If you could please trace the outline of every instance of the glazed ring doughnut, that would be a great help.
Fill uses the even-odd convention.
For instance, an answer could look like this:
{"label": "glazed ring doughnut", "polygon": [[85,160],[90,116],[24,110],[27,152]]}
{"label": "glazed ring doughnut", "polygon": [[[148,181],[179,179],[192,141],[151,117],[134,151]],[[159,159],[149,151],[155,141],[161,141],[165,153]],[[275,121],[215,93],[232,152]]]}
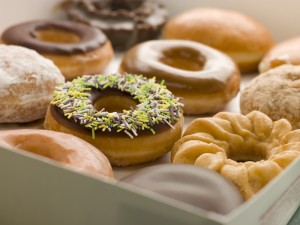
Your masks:
{"label": "glazed ring doughnut", "polygon": [[81,138],[94,145],[108,157],[112,165],[123,166],[131,165],[145,162],[153,160],[170,151],[175,141],[180,138],[183,124],[182,105],[163,84],[155,83],[155,79],[149,79],[139,76],[127,74],[123,75],[117,74],[110,75],[84,76],[58,86],[54,94],[54,98],[46,116],[45,123],[45,128],[48,129],[72,134]]}
{"label": "glazed ring doughnut", "polygon": [[35,50],[47,58],[53,61],[60,69],[68,81],[80,75],[101,73],[113,57],[113,51],[110,42],[100,30],[95,29],[83,24],[69,21],[42,21],[33,21],[20,24],[11,27],[4,31],[2,35],[2,40],[5,44],[14,45],[18,45]]}
{"label": "glazed ring doughnut", "polygon": [[158,80],[164,80],[167,87],[177,96],[183,97],[184,109],[184,114],[198,114],[213,113],[220,110],[238,93],[240,84],[240,74],[236,67],[235,63],[226,55],[214,49],[196,42],[179,40],[157,40],[142,43],[132,48],[125,53],[120,66],[120,72],[125,72],[137,74],[142,74],[149,77],[155,75]]}
{"label": "glazed ring doughnut", "polygon": [[172,163],[192,164],[214,170],[218,172],[236,184],[245,199],[249,199],[282,171],[286,167],[300,155],[300,130],[293,130],[291,125],[286,119],[281,119],[273,122],[267,115],[257,111],[253,111],[245,116],[240,114],[225,112],[221,112],[210,118],[199,118],[191,122],[188,126],[182,138],[176,142],[172,150]]}
{"label": "glazed ring doughnut", "polygon": [[46,157],[61,163],[77,171],[80,171],[108,178],[113,178],[113,173],[112,168],[106,156],[93,146],[86,142],[72,135],[47,130],[29,129],[19,129],[17,130],[12,130],[0,131],[0,145],[5,148],[12,149],[20,149]]}
{"label": "glazed ring doughnut", "polygon": [[270,50],[265,56],[262,60],[259,65],[259,69],[260,73],[266,72],[268,70],[279,66],[285,64],[300,65],[300,37],[296,37],[298,38],[293,38],[282,42],[276,45],[272,48]]}
{"label": "glazed ring doughnut", "polygon": [[242,114],[246,114],[254,110],[260,111],[268,115],[273,120],[278,120],[285,117],[292,125],[294,129],[300,129],[300,66],[286,65],[282,65],[259,75],[250,81],[244,88],[241,93],[240,102],[240,107]]}

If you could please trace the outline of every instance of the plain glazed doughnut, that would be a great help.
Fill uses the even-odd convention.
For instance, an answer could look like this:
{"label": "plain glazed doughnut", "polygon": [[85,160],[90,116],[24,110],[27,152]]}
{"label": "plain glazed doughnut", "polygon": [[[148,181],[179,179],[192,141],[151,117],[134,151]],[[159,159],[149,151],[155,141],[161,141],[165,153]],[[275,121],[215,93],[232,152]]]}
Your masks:
{"label": "plain glazed doughnut", "polygon": [[229,213],[236,208],[241,205],[244,201],[238,189],[234,185],[234,184],[216,172],[206,169],[189,165],[178,165],[166,164],[162,165],[158,165],[144,168],[120,180],[142,189],[157,193],[164,196],[192,205],[210,212],[214,212],[225,215]]}
{"label": "plain glazed doughnut", "polygon": [[13,26],[5,30],[2,35],[2,40],[5,44],[14,45],[18,45],[35,50],[47,58],[53,61],[68,81],[80,75],[87,74],[95,74],[103,72],[103,71],[113,57],[113,51],[110,42],[102,32],[89,26],[79,23],[68,21],[58,21],[41,20],[37,21],[31,21]]}
{"label": "plain glazed doughnut", "polygon": [[20,123],[34,121],[45,117],[48,106],[52,98],[52,93],[57,83],[64,81],[64,77],[56,66],[49,60],[43,57],[34,51],[29,49],[17,46],[12,46],[0,45],[0,106],[1,110],[0,117],[0,123]]}
{"label": "plain glazed doughnut", "polygon": [[81,171],[92,174],[109,178],[113,178],[113,173],[112,168],[108,160],[98,149],[86,142],[72,135],[62,133],[53,131],[33,129],[20,129],[16,130],[12,130],[0,131],[0,146],[6,148],[23,150],[49,158],[72,168],[77,171]]}
{"label": "plain glazed doughnut", "polygon": [[212,117],[202,118],[196,119],[189,124],[182,138],[176,142],[172,150],[172,163],[192,164],[214,170],[218,172],[236,184],[242,194],[246,200],[250,198],[267,184],[300,155],[300,130],[293,130],[291,125],[286,119],[281,119],[273,122],[267,115],[257,111],[253,111],[245,116],[235,113],[221,112]]}
{"label": "plain glazed doughnut", "polygon": [[257,70],[258,63],[273,44],[273,40],[270,34],[263,25],[251,18],[238,12],[220,9],[210,8],[197,8],[182,13],[176,16],[166,24],[163,30],[163,37],[167,39],[182,39],[196,41],[210,46],[226,53],[234,59],[240,69],[241,72],[252,72]]}
{"label": "plain glazed doughnut", "polygon": [[169,13],[163,5],[153,1],[145,0],[81,0],[64,0],[63,7],[70,19],[84,23],[99,29],[103,31],[111,41],[115,50],[122,51],[138,43],[152,39],[156,39],[160,34],[161,29],[167,20]]}
{"label": "plain glazed doughnut", "polygon": [[179,96],[183,98],[184,108],[185,115],[192,114],[201,114],[218,112],[238,93],[240,84],[240,74],[236,67],[235,63],[226,55],[214,49],[196,42],[180,40],[157,40],[145,42],[135,46],[127,51],[122,59],[119,71],[137,74],[142,74],[148,77],[156,76],[159,81],[164,80],[166,85],[172,92],[175,96]]}
{"label": "plain glazed doughnut", "polygon": [[296,37],[298,38],[293,38],[279,43],[272,48],[270,50],[265,56],[262,60],[259,65],[259,69],[260,73],[266,72],[268,70],[279,66],[285,64],[300,65],[300,37]]}
{"label": "plain glazed doughnut", "polygon": [[46,129],[69,133],[79,137],[94,145],[104,153],[113,165],[120,166],[126,166],[151,161],[170,151],[175,141],[181,137],[182,127],[183,126],[182,105],[163,84],[155,83],[155,78],[149,79],[141,76],[126,74],[122,75],[118,74],[112,74],[110,75],[84,76],[67,83],[57,86],[52,102],[46,116],[45,123]]}
{"label": "plain glazed doughnut", "polygon": [[277,120],[283,118],[287,119],[292,125],[294,129],[300,129],[300,66],[286,65],[282,65],[259,75],[250,81],[241,92],[240,103],[241,113],[246,114],[254,110],[260,111],[268,115],[273,120]]}

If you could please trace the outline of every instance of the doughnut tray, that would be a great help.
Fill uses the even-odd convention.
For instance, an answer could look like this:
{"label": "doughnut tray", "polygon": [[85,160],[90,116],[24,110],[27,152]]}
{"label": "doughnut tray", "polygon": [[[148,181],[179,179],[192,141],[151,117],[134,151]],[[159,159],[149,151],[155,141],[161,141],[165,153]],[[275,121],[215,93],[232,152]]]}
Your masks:
{"label": "doughnut tray", "polygon": [[[81,173],[46,158],[40,157],[28,152],[17,151],[0,148],[0,225],[138,225],[150,225],[159,224],[172,225],[273,225],[291,225],[300,224],[300,210],[296,211],[300,205],[300,159],[296,160],[252,198],[230,213],[225,216],[205,211],[195,207],[140,190],[123,183],[106,181],[88,174]],[[299,4],[296,0],[291,0],[288,5],[284,0],[279,0],[275,3],[271,0],[253,2],[249,1],[229,0],[222,1],[214,0],[200,1],[191,0],[179,1],[159,0],[169,7],[173,15],[183,10],[199,6],[208,6],[235,9],[261,19],[279,41],[290,36],[299,35],[300,31],[287,26],[289,17],[293,17],[293,21],[300,20],[300,15],[296,9]],[[57,13],[48,9],[61,2],[58,0],[50,0],[43,2],[43,7],[39,6],[40,1],[36,0],[19,1],[13,0],[0,2],[0,12],[4,19],[0,22],[0,30],[14,23],[39,17],[41,18],[58,17]],[[156,161],[139,166],[120,168],[114,168],[114,174],[117,180],[142,168],[156,164],[169,163],[171,156],[167,155]],[[31,123],[0,125],[0,129],[16,129],[30,128],[43,129],[43,120]],[[223,110],[233,112],[239,112],[239,94]],[[120,60],[121,55],[117,55],[105,73],[115,72]],[[241,89],[256,75],[243,75]],[[185,126],[190,122],[196,117],[185,117]],[[267,15],[270,5],[274,7],[271,13]],[[15,9],[14,16],[12,16],[11,9]],[[23,9],[29,6],[28,11]],[[280,24],[281,30],[277,30]],[[15,7],[16,3],[20,7]],[[288,16],[286,12],[291,12]],[[287,16],[277,16],[283,14]]]}
{"label": "doughnut tray", "polygon": [[[0,192],[0,224],[18,225],[23,224],[32,224],[55,225],[60,224],[71,225],[94,224],[129,225],[178,224],[190,225],[195,224],[202,225],[232,225],[275,224],[282,225],[288,222],[300,204],[300,176],[299,172],[300,160],[296,161],[254,197],[226,216],[204,211],[194,207],[138,190],[121,183],[112,183],[89,175],[76,172],[50,160],[39,157],[31,153],[0,149],[0,175],[1,179]],[[115,177],[119,179],[144,167],[155,164],[169,163],[169,154],[156,161],[139,166],[120,168],[114,168]],[[43,120],[21,125],[1,125],[0,129],[25,128],[31,128],[42,129]],[[238,94],[228,105],[224,111],[239,112],[238,102],[239,98]],[[121,56],[117,56],[115,61],[107,68],[107,73],[114,70],[118,64]],[[241,89],[251,79],[256,75],[245,75],[242,80]],[[185,126],[195,118],[193,117],[185,117]]]}

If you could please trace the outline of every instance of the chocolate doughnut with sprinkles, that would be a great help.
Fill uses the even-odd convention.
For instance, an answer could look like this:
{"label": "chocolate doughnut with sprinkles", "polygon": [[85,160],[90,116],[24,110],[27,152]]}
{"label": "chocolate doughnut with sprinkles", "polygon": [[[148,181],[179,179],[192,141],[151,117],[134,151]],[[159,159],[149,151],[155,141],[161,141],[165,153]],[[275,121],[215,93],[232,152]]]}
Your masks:
{"label": "chocolate doughnut with sprinkles", "polygon": [[57,86],[54,96],[46,116],[44,125],[46,129],[69,133],[79,137],[85,140],[95,146],[105,154],[113,165],[118,166],[127,166],[146,162],[154,160],[171,150],[173,145],[181,136],[183,124],[182,108],[184,104],[167,89],[163,83],[156,83],[154,78],[148,79],[141,75],[123,74],[111,74],[109,75],[98,75],[94,76],[86,75],[73,80],[72,82],[63,83]]}

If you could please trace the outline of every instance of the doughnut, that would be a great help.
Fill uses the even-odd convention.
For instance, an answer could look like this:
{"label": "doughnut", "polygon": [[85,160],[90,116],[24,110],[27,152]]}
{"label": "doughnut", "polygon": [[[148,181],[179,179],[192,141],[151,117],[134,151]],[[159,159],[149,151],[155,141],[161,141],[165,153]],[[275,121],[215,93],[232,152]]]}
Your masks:
{"label": "doughnut", "polygon": [[176,164],[192,164],[196,166],[204,167],[218,172],[234,183],[239,189],[245,200],[249,199],[266,185],[294,160],[300,155],[300,130],[292,130],[291,124],[285,119],[281,119],[273,122],[268,116],[261,112],[257,111],[253,111],[245,116],[240,114],[227,112],[221,112],[212,117],[200,118],[193,120],[188,126],[182,138],[177,141],[174,145],[171,154],[172,162]]}
{"label": "doughnut", "polygon": [[246,114],[254,110],[260,111],[268,115],[273,120],[278,120],[285,117],[292,125],[294,129],[300,129],[300,66],[286,65],[282,65],[282,66],[271,69],[266,72],[261,74],[250,81],[241,92],[240,101],[240,107],[242,114]]}
{"label": "doughnut", "polygon": [[204,210],[221,214],[226,215],[239,206],[244,202],[243,198],[238,189],[234,185],[234,184],[219,174],[211,170],[206,169],[189,165],[184,165],[164,164],[144,168],[122,179],[121,182],[130,184],[138,188],[160,194],[169,198],[177,200]]}
{"label": "doughnut", "polygon": [[64,77],[56,66],[49,60],[43,57],[34,51],[23,47],[0,45],[0,106],[1,110],[0,117],[0,123],[21,123],[34,121],[45,117],[48,106],[52,98],[52,93],[57,83],[64,81]]}
{"label": "doughnut", "polygon": [[259,65],[259,69],[260,73],[266,72],[268,70],[279,66],[285,64],[300,65],[300,37],[296,37],[296,38],[289,39],[279,43],[269,50],[269,51],[262,60]]}
{"label": "doughnut", "polygon": [[66,83],[57,86],[54,96],[47,113],[45,120],[45,128],[48,129],[72,134],[85,140],[95,146],[107,156],[113,166],[125,166],[132,165],[154,160],[171,150],[172,146],[181,136],[183,123],[182,108],[182,104],[163,84],[155,82],[155,78],[150,79],[140,76],[128,74],[111,74],[109,75],[83,76]]}
{"label": "doughnut", "polygon": [[88,74],[94,74],[101,73],[106,67],[113,57],[113,52],[110,41],[106,37],[101,31],[80,23],[69,21],[62,21],[38,20],[23,23],[10,27],[2,33],[2,42],[9,45],[18,45],[35,50],[47,58],[53,61],[59,68],[67,80],[71,80],[79,75]]}
{"label": "doughnut", "polygon": [[192,115],[218,112],[238,93],[240,84],[240,74],[234,62],[227,56],[219,51],[195,42],[183,40],[154,40],[138,44],[126,52],[122,59],[119,70],[121,73],[125,72],[137,74],[142,74],[149,77],[155,75],[158,80],[164,80],[166,85],[172,92],[175,96],[179,96],[183,98],[184,108],[185,115]]}
{"label": "doughnut", "polygon": [[238,12],[228,10],[213,8],[198,8],[186,11],[176,16],[167,22],[162,32],[163,39],[180,39],[196,41],[210,46],[226,53],[236,62],[241,72],[244,73],[257,71],[258,63],[273,44],[273,40],[271,35],[263,25],[251,18]]}
{"label": "doughnut", "polygon": [[82,0],[66,0],[63,4],[63,9],[70,19],[84,23],[99,29],[103,31],[111,41],[115,50],[122,51],[140,42],[152,39],[156,39],[160,34],[161,29],[166,22],[169,14],[163,5],[155,2],[140,0]]}
{"label": "doughnut", "polygon": [[[112,168],[107,158],[98,149],[86,142],[72,135],[53,131],[33,129],[19,129],[15,130],[10,130],[0,131],[0,146],[5,148],[18,150],[22,150],[36,154],[58,162],[78,171],[109,178],[113,178],[113,173]],[[42,158],[40,159],[44,160],[46,159]]]}

